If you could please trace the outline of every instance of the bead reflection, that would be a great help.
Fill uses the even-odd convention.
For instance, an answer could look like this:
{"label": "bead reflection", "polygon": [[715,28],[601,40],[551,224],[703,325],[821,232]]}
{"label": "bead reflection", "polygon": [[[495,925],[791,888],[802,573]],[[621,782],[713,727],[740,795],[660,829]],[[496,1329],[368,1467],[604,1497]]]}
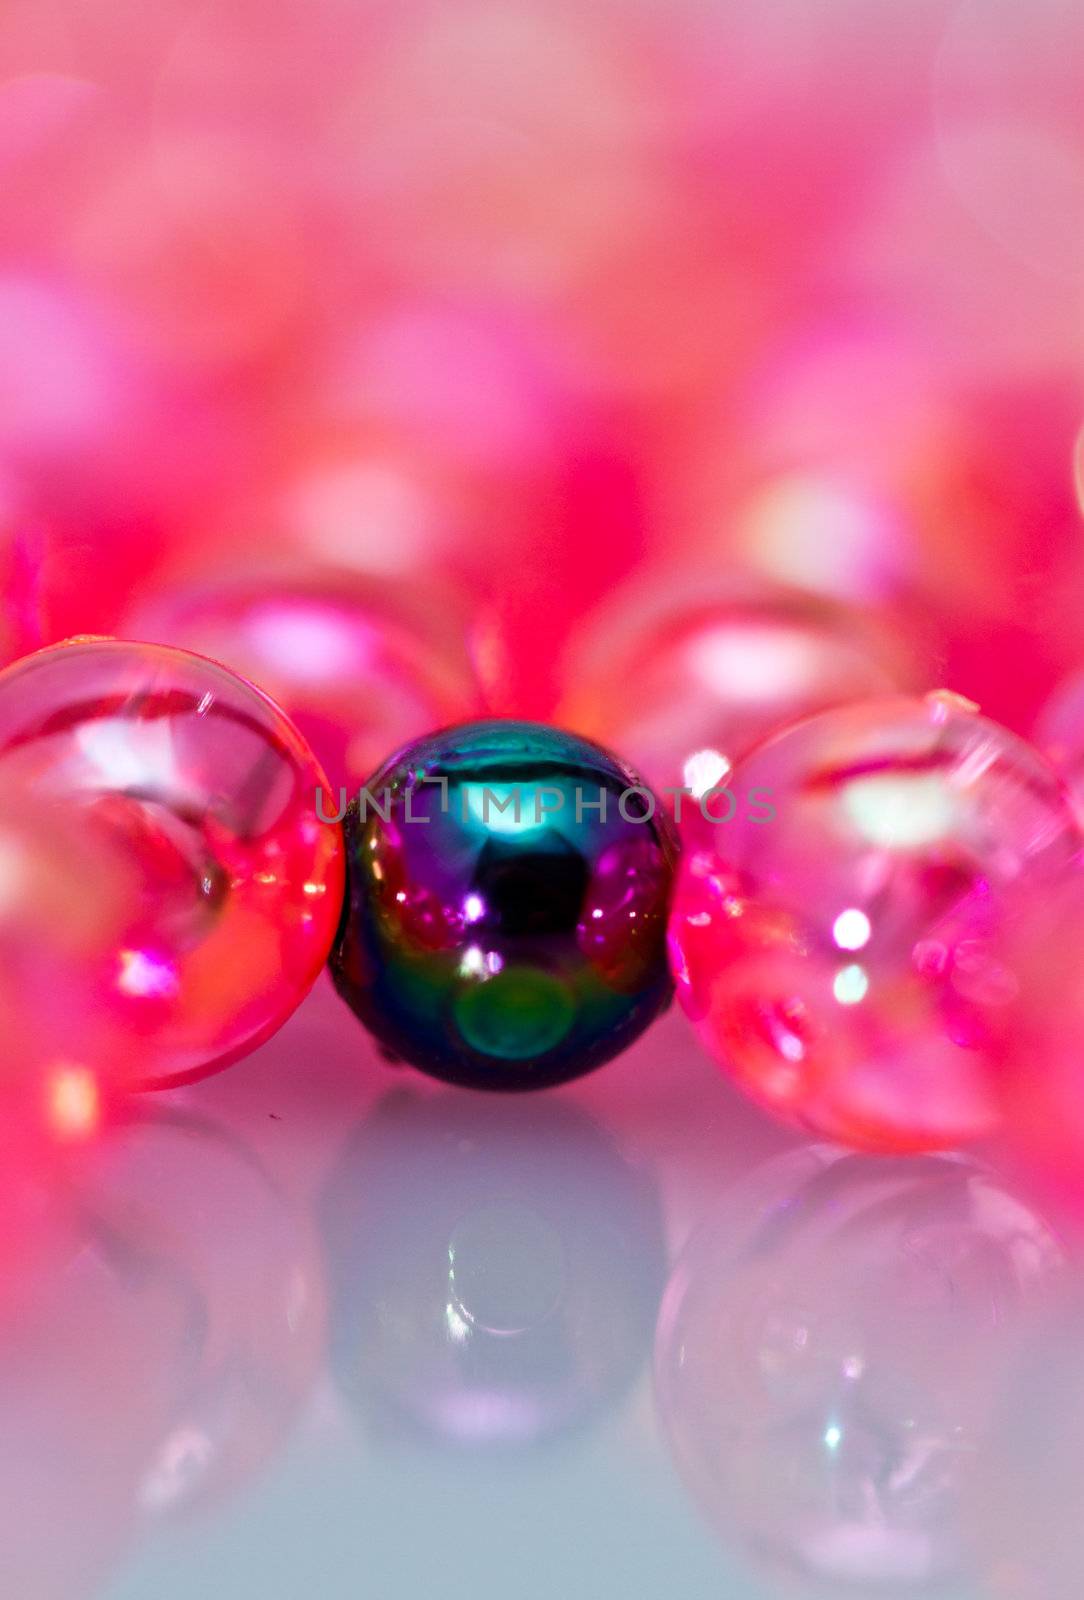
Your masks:
{"label": "bead reflection", "polygon": [[681,1473],[717,1529],[756,1563],[815,1592],[835,1595],[851,1584],[863,1595],[902,1588],[923,1593],[956,1574],[964,1560],[959,1505],[983,1445],[996,1362],[1023,1313],[1046,1293],[1063,1266],[1061,1248],[1045,1224],[1000,1183],[970,1162],[944,1157],[877,1161],[812,1146],[770,1163],[729,1195],[717,1218],[693,1238],[668,1287],[659,1323],[656,1366],[659,1405]]}
{"label": "bead reflection", "polygon": [[158,1263],[155,1269],[178,1277],[190,1307],[185,1379],[168,1422],[144,1466],[135,1495],[142,1513],[159,1516],[215,1503],[245,1483],[280,1447],[312,1385],[324,1349],[325,1295],[318,1254],[309,1224],[233,1134],[201,1119],[163,1116],[136,1122],[123,1132],[123,1147],[104,1151],[88,1175],[93,1208],[134,1263]]}
{"label": "bead reflection", "polygon": [[417,1096],[403,1092],[386,1097],[352,1140],[326,1194],[323,1212],[331,1262],[333,1301],[332,1367],[344,1393],[370,1423],[384,1430],[465,1448],[527,1445],[576,1427],[614,1404],[632,1380],[646,1353],[664,1271],[661,1220],[654,1188],[647,1176],[626,1164],[605,1134],[579,1112],[563,1106],[465,1100],[460,1095]]}
{"label": "bead reflection", "polygon": [[311,1387],[323,1348],[323,1289],[310,1232],[239,1143],[212,1124],[191,1119],[134,1120],[100,1145],[68,1187],[58,1236],[32,1286],[0,1319],[0,1564],[4,1593],[42,1600],[74,1600],[92,1593],[142,1530],[166,1517],[215,1504],[247,1483],[281,1446]]}

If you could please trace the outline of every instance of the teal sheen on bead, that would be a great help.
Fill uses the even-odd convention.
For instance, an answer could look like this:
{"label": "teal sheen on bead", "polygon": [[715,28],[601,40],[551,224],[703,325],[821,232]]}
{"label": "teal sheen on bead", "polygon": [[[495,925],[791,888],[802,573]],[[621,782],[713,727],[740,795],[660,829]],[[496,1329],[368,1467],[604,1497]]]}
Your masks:
{"label": "teal sheen on bead", "polygon": [[436,1077],[470,1087],[511,1090],[548,1086],[583,1074],[614,1056],[636,1038],[670,999],[664,936],[677,851],[673,827],[652,792],[617,758],[588,740],[541,724],[487,720],[454,726],[414,743],[391,758],[351,803],[345,815],[348,873],[347,905],[330,966],[338,990],[391,1056],[410,1062]]}

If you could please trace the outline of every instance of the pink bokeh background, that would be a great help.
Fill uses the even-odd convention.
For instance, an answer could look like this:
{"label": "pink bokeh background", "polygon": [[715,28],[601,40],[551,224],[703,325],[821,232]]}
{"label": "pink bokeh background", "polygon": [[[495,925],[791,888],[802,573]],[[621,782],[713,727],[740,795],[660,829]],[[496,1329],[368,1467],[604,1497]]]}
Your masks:
{"label": "pink bokeh background", "polygon": [[596,609],[627,584],[682,583],[690,574],[765,576],[878,611],[913,634],[922,680],[950,685],[1023,732],[1058,676],[1079,663],[1080,535],[1073,457],[1081,421],[1084,129],[1077,79],[1084,18],[1070,0],[988,5],[975,0],[792,0],[762,8],[695,0],[635,0],[588,9],[559,0],[286,4],[12,0],[0,18],[0,539],[6,654],[75,633],[112,631],[179,582],[272,559],[392,582],[462,622],[493,708],[553,715]]}

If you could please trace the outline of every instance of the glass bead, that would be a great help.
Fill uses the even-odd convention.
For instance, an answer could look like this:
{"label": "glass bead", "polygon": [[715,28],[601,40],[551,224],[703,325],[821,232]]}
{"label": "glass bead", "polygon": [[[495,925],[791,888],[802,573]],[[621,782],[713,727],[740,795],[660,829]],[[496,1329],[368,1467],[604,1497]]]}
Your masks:
{"label": "glass bead", "polygon": [[1054,1234],[1020,1197],[969,1160],[943,1156],[874,1160],[825,1147],[807,1147],[772,1161],[731,1190],[680,1257],[662,1302],[656,1342],[656,1386],[659,1408],[683,1480],[719,1534],[772,1577],[771,1591],[821,1595],[942,1594],[967,1561],[961,1514],[989,1426],[1002,1358],[1032,1311],[1052,1295],[1064,1272],[1064,1255]]}
{"label": "glass bead", "polygon": [[1065,872],[1076,869],[1080,839],[1061,785],[1037,752],[954,696],[937,693],[920,700],[901,697],[854,704],[804,721],[761,745],[728,780],[736,800],[733,820],[712,825],[710,845],[687,853],[670,928],[679,998],[709,1051],[751,1096],[782,1116],[838,1141],[872,1149],[903,1151],[950,1146],[992,1130],[998,1119],[993,1067],[1024,999],[1010,955],[1010,930]]}
{"label": "glass bead", "polygon": [[122,944],[104,938],[96,952],[99,1018],[120,1044],[120,1058],[102,1064],[127,1087],[163,1087],[200,1077],[250,1051],[279,1026],[303,998],[322,968],[341,912],[343,883],[341,831],[317,818],[316,789],[327,781],[298,732],[266,696],[222,667],[181,650],[109,639],[76,640],[26,657],[0,675],[0,783],[19,787],[39,805],[63,808],[68,821],[122,854],[130,881]]}
{"label": "glass bead", "polygon": [[349,904],[331,966],[339,991],[389,1052],[443,1079],[480,1088],[540,1088],[581,1074],[616,1055],[640,1033],[669,1000],[664,929],[676,849],[669,822],[634,774],[601,748],[551,727],[511,721],[463,724],[413,744],[387,762],[352,803],[345,817]]}
{"label": "glass bead", "polygon": [[[695,797],[719,781],[754,744],[787,723],[846,701],[894,691],[908,674],[901,647],[842,606],[796,591],[771,586],[716,595],[658,598],[625,608],[609,627],[600,626],[572,659],[570,686],[560,712],[563,722],[592,738],[603,738],[645,775],[658,793],[685,786]],[[696,826],[696,806],[685,808],[683,819]]]}
{"label": "glass bead", "polygon": [[217,575],[177,586],[133,612],[126,627],[133,636],[190,649],[222,663],[261,687],[296,723],[334,785],[359,786],[390,751],[434,729],[478,712],[479,696],[459,627],[446,600],[442,610],[396,584],[333,569],[305,567]]}

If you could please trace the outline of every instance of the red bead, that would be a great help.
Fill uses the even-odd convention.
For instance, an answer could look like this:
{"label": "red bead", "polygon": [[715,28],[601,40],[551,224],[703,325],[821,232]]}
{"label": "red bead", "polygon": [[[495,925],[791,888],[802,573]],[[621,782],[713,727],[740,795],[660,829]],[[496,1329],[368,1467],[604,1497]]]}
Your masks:
{"label": "red bead", "polygon": [[176,649],[108,639],[75,640],[25,658],[0,675],[0,784],[21,787],[39,807],[62,806],[66,819],[104,847],[121,852],[130,876],[120,938],[115,927],[94,952],[97,1027],[110,1035],[111,1061],[86,1061],[129,1087],[164,1087],[203,1076],[255,1048],[291,1014],[322,969],[340,913],[344,886],[339,827],[318,820],[315,789],[327,782],[311,751],[283,713],[262,692],[210,661]]}

